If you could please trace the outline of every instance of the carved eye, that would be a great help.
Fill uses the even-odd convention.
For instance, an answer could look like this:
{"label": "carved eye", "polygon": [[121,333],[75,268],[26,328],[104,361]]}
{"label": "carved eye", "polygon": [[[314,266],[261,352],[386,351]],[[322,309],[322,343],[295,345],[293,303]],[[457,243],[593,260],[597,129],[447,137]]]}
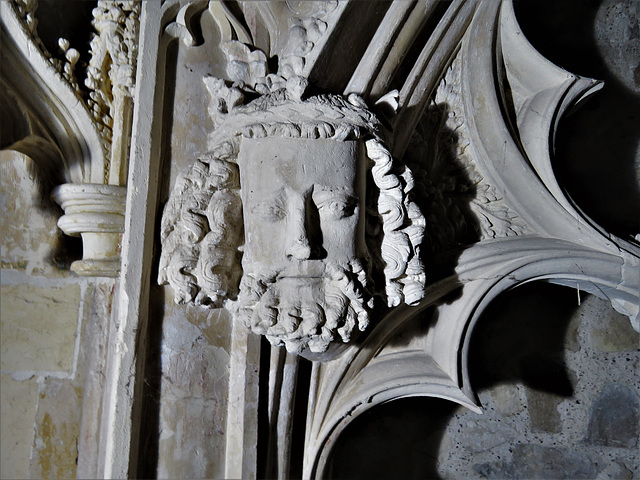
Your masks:
{"label": "carved eye", "polygon": [[276,222],[284,219],[286,214],[284,209],[279,202],[275,201],[270,201],[266,202],[261,202],[253,206],[251,210],[254,214],[258,215],[266,220],[270,222]]}
{"label": "carved eye", "polygon": [[354,214],[357,204],[356,200],[352,197],[340,198],[333,197],[325,200],[319,203],[317,206],[323,217],[333,220],[337,220],[351,216]]}

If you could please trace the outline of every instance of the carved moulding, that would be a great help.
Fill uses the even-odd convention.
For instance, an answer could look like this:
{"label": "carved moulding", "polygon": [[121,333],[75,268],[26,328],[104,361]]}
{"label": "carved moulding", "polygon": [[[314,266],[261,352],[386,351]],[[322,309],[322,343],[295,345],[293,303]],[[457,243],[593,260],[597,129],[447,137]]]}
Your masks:
{"label": "carved moulding", "polygon": [[[71,270],[82,275],[117,276],[120,268],[120,240],[124,224],[124,200],[132,109],[132,89],[135,66],[139,3],[127,1],[99,1],[94,12],[94,26],[98,32],[91,44],[92,59],[89,66],[86,93],[78,84],[73,70],[80,54],[61,38],[59,45],[67,60],[59,60],[48,52],[37,36],[37,1],[2,2],[3,36],[3,54],[7,59],[8,70],[13,72],[2,80],[35,120],[36,130],[28,133],[44,136],[59,153],[56,179],[71,182],[54,189],[52,196],[68,214],[61,217],[59,226],[67,235],[81,235],[83,240],[83,259],[72,264]],[[109,221],[105,222],[105,213],[110,214]]]}
{"label": "carved moulding", "polygon": [[[483,223],[482,238],[437,254],[452,270],[427,288],[425,298],[415,307],[399,307],[375,324],[337,359],[323,364],[315,363],[309,401],[304,477],[321,477],[332,442],[349,421],[368,407],[406,395],[438,395],[479,410],[466,370],[466,354],[475,319],[494,296],[525,281],[545,279],[607,294],[633,314],[637,284],[632,275],[637,267],[637,246],[601,233],[563,197],[550,193],[549,180],[530,167],[531,143],[543,141],[543,155],[536,160],[540,166],[550,160],[549,131],[555,128],[555,119],[597,83],[581,80],[542,61],[534,68],[546,72],[546,82],[528,88],[509,48],[528,48],[509,27],[517,28],[508,3],[453,1],[399,91],[397,116],[389,118],[396,132],[392,148],[396,158],[404,159],[417,125],[430,102],[446,97],[437,91],[451,66],[453,83],[459,82],[458,119],[466,124],[464,153],[482,183],[494,188],[491,195],[478,198],[478,203],[493,202],[494,211],[508,211],[500,228]],[[191,23],[203,9],[216,9],[218,2],[143,2],[147,14],[146,61],[157,91],[144,95],[145,113],[154,112],[151,125],[143,115],[137,118],[139,154],[133,178],[140,179],[142,201],[129,203],[132,214],[127,243],[127,271],[121,287],[126,294],[121,310],[114,365],[109,377],[115,392],[104,404],[112,451],[105,453],[106,476],[125,476],[136,455],[117,432],[125,431],[136,445],[136,415],[130,393],[132,374],[142,383],[142,370],[135,357],[135,334],[143,330],[148,292],[136,282],[146,282],[149,275],[159,166],[162,108],[166,46],[178,34],[185,45],[198,42],[198,31]],[[227,446],[225,471],[230,478],[249,477],[255,469],[257,383],[255,377],[259,344],[237,321],[234,325]],[[369,52],[395,52],[403,59],[422,27],[433,2],[398,2],[388,14],[414,19],[406,24],[388,21],[396,33],[376,32]],[[363,58],[358,74],[368,76],[361,82],[352,81],[355,90],[371,105],[387,90],[398,67],[382,53],[379,63]],[[248,72],[243,83],[256,90],[256,85],[269,85],[263,58],[257,51],[237,45],[227,51],[235,63],[233,74]],[[229,41],[259,35],[246,31],[225,12],[219,19]],[[185,175],[185,184],[201,182],[207,192],[207,170],[214,159],[205,157]],[[163,259],[159,275],[197,277],[199,259],[192,257],[184,269],[171,272],[168,259]],[[286,382],[270,384],[270,399],[291,397],[293,388],[277,390],[292,383],[289,371]],[[232,90],[213,117],[238,105],[237,91]],[[196,210],[185,204],[184,212],[209,221],[207,209],[195,202]],[[508,85],[522,102],[516,112],[505,99]],[[544,111],[542,122],[517,122],[534,111]],[[322,78],[310,61],[306,63],[309,77]],[[196,300],[201,290],[185,288],[186,298]],[[182,233],[197,236],[211,232],[196,229]],[[133,411],[134,424],[120,413]],[[218,299],[202,296],[199,301],[215,303]],[[274,34],[265,44],[279,45]],[[356,9],[367,2],[347,2]],[[406,12],[398,12],[397,4],[405,4]],[[288,408],[285,400],[273,410]],[[532,59],[528,54],[520,58],[525,64]],[[338,31],[329,22],[326,32]],[[232,194],[238,185],[229,183]],[[530,138],[526,146],[519,138]],[[284,452],[280,464],[288,461]],[[224,78],[231,84],[230,72]]]}
{"label": "carved moulding", "polygon": [[71,269],[80,275],[99,276],[118,276],[120,269],[120,246],[124,225],[124,215],[133,104],[133,90],[136,69],[139,3],[127,0],[121,1],[99,0],[97,6],[93,11],[93,25],[97,32],[90,44],[91,57],[85,83],[90,92],[87,105],[90,110],[94,124],[100,133],[105,160],[99,183],[68,184],[59,186],[53,193],[54,199],[65,209],[65,215],[59,221],[59,227],[69,235],[81,235],[83,240],[83,259],[72,264]]}
{"label": "carved moulding", "polygon": [[122,185],[82,184],[64,184],[57,187],[54,192],[54,197],[66,213],[58,221],[59,228],[69,235],[81,235],[83,242],[83,260],[72,263],[72,270],[80,275],[101,276],[112,276],[120,270],[120,241],[124,227],[124,215],[126,192],[126,188]]}
{"label": "carved moulding", "polygon": [[[80,98],[50,59],[50,55],[46,54],[40,49],[34,26],[33,12],[28,13],[19,8],[19,3],[1,2],[3,74],[2,78],[3,90],[8,90],[18,101],[19,106],[27,112],[26,130],[21,131],[11,142],[17,142],[31,133],[42,137],[52,144],[53,148],[60,152],[59,164],[53,167],[58,170],[60,175],[73,182],[96,181],[101,178],[104,170],[104,160],[101,138]],[[20,123],[21,111],[8,111],[8,123],[16,125]],[[30,19],[30,24],[21,17],[20,11]],[[3,133],[10,129],[4,124]]]}
{"label": "carved moulding", "polygon": [[340,358],[324,363],[314,364],[311,381],[310,406],[306,425],[305,478],[322,478],[334,441],[356,416],[377,405],[400,398],[412,396],[431,396],[450,400],[481,414],[483,408],[477,401],[468,372],[468,354],[474,326],[484,310],[499,293],[527,282],[542,280],[572,286],[586,292],[634,302],[637,297],[638,284],[628,284],[621,287],[621,280],[640,265],[636,258],[625,260],[619,256],[579,247],[568,241],[524,237],[486,241],[462,252],[456,274],[430,286],[422,303],[414,308],[402,307],[385,317],[358,346],[350,347]]}
{"label": "carved moulding", "polygon": [[[398,398],[420,395],[444,398],[481,412],[468,371],[468,355],[473,329],[480,315],[498,294],[527,282],[541,280],[569,286],[610,300],[615,309],[628,315],[635,329],[640,330],[638,314],[640,299],[640,249],[635,241],[617,238],[598,227],[567,197],[555,178],[551,162],[555,130],[562,114],[602,86],[596,81],[576,77],[544,60],[528,43],[516,23],[511,2],[477,2],[459,40],[436,44],[428,54],[432,57],[448,59],[440,69],[426,70],[411,82],[433,87],[400,96],[396,125],[413,129],[420,121],[413,110],[402,112],[407,105],[423,105],[428,116],[430,104],[451,110],[443,118],[449,133],[432,141],[457,145],[455,157],[476,187],[489,184],[493,193],[478,205],[494,204],[489,212],[507,211],[495,222],[495,215],[475,206],[487,189],[471,190],[470,209],[459,217],[476,222],[477,240],[460,249],[432,240],[438,252],[435,268],[447,275],[427,287],[425,298],[417,307],[401,307],[388,314],[356,345],[351,346],[337,359],[313,365],[307,427],[303,478],[322,478],[335,441],[352,419],[369,408]],[[416,201],[420,206],[420,167],[433,174],[439,171],[430,149],[417,149],[422,155],[408,160],[416,176]],[[408,132],[400,131],[393,151],[414,154]],[[426,239],[434,235],[428,205],[424,210],[427,217]],[[454,1],[443,19],[460,4]]]}

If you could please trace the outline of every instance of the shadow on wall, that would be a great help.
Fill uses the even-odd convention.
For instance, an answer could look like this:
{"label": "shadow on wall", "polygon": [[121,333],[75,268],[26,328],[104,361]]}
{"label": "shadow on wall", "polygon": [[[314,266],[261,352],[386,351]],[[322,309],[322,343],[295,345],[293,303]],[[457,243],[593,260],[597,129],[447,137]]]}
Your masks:
{"label": "shadow on wall", "polygon": [[[428,106],[417,126],[407,150],[404,160],[413,172],[416,186],[413,191],[414,199],[425,217],[426,223],[423,242],[421,246],[421,256],[431,282],[454,275],[460,253],[459,247],[472,245],[481,239],[481,230],[476,216],[473,212],[471,206],[477,195],[478,178],[473,178],[473,166],[465,161],[464,152],[468,142],[457,128],[456,119],[462,118],[460,103],[435,102]],[[453,94],[454,99],[459,97]]]}
{"label": "shadow on wall", "polygon": [[351,423],[339,438],[333,449],[324,478],[337,479],[412,479],[441,478],[438,474],[438,457],[443,436],[451,416],[458,407],[454,404],[441,399],[416,397],[397,400],[376,407],[362,414]]}
{"label": "shadow on wall", "polygon": [[574,201],[596,222],[607,230],[623,238],[627,238],[640,232],[640,36],[640,3],[636,0],[561,0],[542,2],[535,0],[515,0],[514,5],[517,18],[526,37],[541,54],[555,64],[577,75],[604,80],[604,88],[573,114],[561,121],[556,135],[554,166],[560,182]]}
{"label": "shadow on wall", "polygon": [[[564,398],[572,397],[574,382],[566,368],[564,360],[565,351],[578,349],[576,325],[570,323],[577,306],[576,298],[571,290],[548,284],[530,284],[501,295],[483,314],[473,335],[470,359],[472,385],[479,391],[504,383],[514,390],[518,383],[541,393]],[[370,479],[379,478],[440,478],[438,470],[450,446],[447,433],[461,432],[465,426],[454,425],[457,412],[465,410],[457,405],[437,398],[406,398],[375,407],[356,418],[338,439],[331,455],[326,478]],[[475,415],[480,424],[484,417]]]}
{"label": "shadow on wall", "polygon": [[486,389],[501,383],[519,383],[537,390],[563,397],[572,396],[575,379],[571,379],[565,364],[565,351],[579,350],[577,324],[569,324],[578,306],[577,297],[573,290],[550,284],[539,283],[521,286],[500,296],[483,314],[473,333],[469,362],[470,376],[473,387],[477,390]]}

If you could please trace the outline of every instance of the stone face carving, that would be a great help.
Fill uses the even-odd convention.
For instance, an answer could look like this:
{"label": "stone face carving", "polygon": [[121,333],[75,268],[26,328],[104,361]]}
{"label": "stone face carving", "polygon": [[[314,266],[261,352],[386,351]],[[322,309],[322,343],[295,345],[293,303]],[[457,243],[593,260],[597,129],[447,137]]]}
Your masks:
{"label": "stone face carving", "polygon": [[365,181],[361,144],[355,140],[340,142],[329,139],[295,139],[267,137],[262,139],[244,139],[239,154],[245,227],[244,278],[241,312],[254,331],[274,338],[283,337],[292,350],[298,350],[296,343],[308,338],[312,351],[324,350],[337,331],[343,341],[348,341],[355,325],[363,331],[368,323],[368,315],[364,305],[373,306],[367,288],[369,283],[361,261],[367,248],[364,243]]}
{"label": "stone face carving", "polygon": [[[178,182],[165,208],[162,225],[162,247],[159,282],[172,284],[177,303],[193,302],[200,305],[220,306],[225,299],[234,300],[229,306],[252,331],[265,335],[275,345],[285,345],[290,352],[301,352],[306,346],[313,352],[323,352],[335,338],[348,343],[354,330],[365,330],[378,293],[389,307],[417,303],[424,294],[425,272],[418,253],[424,230],[424,218],[408,194],[414,185],[410,170],[394,162],[380,139],[380,124],[358,96],[322,95],[300,100],[300,88],[292,93],[285,89],[258,98],[247,105],[232,108],[223,125],[212,134],[210,152],[196,161],[187,174]],[[243,274],[238,293],[241,227],[244,223]]]}

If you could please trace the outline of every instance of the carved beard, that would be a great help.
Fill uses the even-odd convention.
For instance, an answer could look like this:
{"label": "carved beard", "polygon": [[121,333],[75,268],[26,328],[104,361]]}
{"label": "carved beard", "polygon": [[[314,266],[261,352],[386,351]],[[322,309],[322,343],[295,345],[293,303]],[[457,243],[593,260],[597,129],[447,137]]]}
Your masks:
{"label": "carved beard", "polygon": [[355,261],[349,264],[346,268],[335,264],[326,264],[323,277],[282,276],[283,271],[263,271],[256,273],[248,273],[243,276],[238,301],[238,314],[247,327],[256,333],[265,335],[271,344],[278,346],[284,345],[289,352],[299,353],[307,346],[313,353],[322,353],[338,335],[343,342],[348,342],[355,327],[362,331],[366,328],[369,320],[368,310],[372,307],[372,297],[367,290],[368,278],[359,261]]}

